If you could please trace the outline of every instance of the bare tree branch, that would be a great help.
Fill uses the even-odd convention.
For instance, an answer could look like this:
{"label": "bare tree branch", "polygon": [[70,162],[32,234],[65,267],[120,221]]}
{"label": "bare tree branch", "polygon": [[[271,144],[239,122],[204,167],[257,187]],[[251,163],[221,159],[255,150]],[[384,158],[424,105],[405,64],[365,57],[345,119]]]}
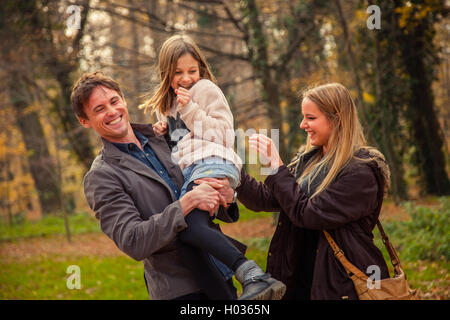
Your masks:
{"label": "bare tree branch", "polygon": [[219,56],[226,57],[226,58],[240,60],[249,62],[248,61],[250,60],[248,56],[240,55],[232,53],[227,53],[204,45],[198,44],[198,47],[204,50],[215,54]]}
{"label": "bare tree branch", "polygon": [[311,31],[315,29],[315,25],[311,25],[304,33],[297,32],[296,39],[290,43],[289,47],[287,48],[286,52],[281,55],[278,60],[279,60],[278,63],[274,64],[273,67],[279,71],[277,72],[282,72],[286,67],[292,58],[293,55],[298,48],[302,41],[304,41]]}
{"label": "bare tree branch", "polygon": [[[96,6],[89,5],[89,9],[97,11],[107,12],[108,13],[126,20],[134,22],[151,29],[155,31],[166,33],[186,32],[200,36],[205,36],[217,38],[225,38],[239,40],[244,40],[240,36],[232,34],[219,33],[202,31],[194,29],[183,29],[170,25],[165,22],[159,27],[154,24],[143,21],[139,19],[130,17],[131,16],[121,14],[112,9],[105,7]],[[142,13],[146,13],[149,17],[150,16],[159,21],[160,25],[162,20],[158,18],[154,15],[152,13],[140,10],[123,5],[117,5],[117,7],[121,7],[126,8],[130,10],[135,10]],[[81,4],[78,2],[73,2],[73,4]]]}
{"label": "bare tree branch", "polygon": [[240,22],[242,21],[242,17],[241,19],[236,19],[233,14],[227,2],[224,1],[223,3],[223,7],[229,18],[232,21],[236,28],[244,34],[244,38],[247,39],[249,38],[248,31]]}
{"label": "bare tree branch", "polygon": [[208,4],[223,4],[223,1],[221,0],[190,0],[189,2],[203,3]]}
{"label": "bare tree branch", "polygon": [[[115,42],[107,42],[108,45],[113,48],[118,48],[124,50],[125,52],[129,52],[135,55],[139,58],[146,59],[154,61],[156,59],[149,55],[140,51],[137,51],[133,48],[122,46],[118,44]],[[148,62],[145,62],[145,64],[148,64]]]}
{"label": "bare tree branch", "polygon": [[240,85],[248,81],[252,81],[256,80],[256,77],[252,75],[252,76],[242,79],[238,81],[229,81],[221,83],[221,87],[224,89],[226,89],[230,87]]}
{"label": "bare tree branch", "polygon": [[265,103],[264,102],[261,98],[257,98],[249,101],[245,101],[238,104],[234,106],[233,110],[235,115],[246,114],[247,114],[251,111],[257,109],[261,109],[257,106],[261,106]]}
{"label": "bare tree branch", "polygon": [[188,10],[190,10],[198,14],[200,14],[214,19],[220,21],[229,23],[230,22],[234,22],[229,18],[220,16],[220,15],[215,14],[203,11],[192,7],[188,5],[183,2],[179,2],[181,3],[178,3],[178,6]]}

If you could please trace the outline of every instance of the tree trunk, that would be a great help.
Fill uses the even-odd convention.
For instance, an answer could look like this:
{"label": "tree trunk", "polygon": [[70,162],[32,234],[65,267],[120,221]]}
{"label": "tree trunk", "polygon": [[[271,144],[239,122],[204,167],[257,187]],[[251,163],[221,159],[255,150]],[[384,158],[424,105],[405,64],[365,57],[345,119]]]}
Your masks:
{"label": "tree trunk", "polygon": [[[424,64],[425,57],[421,54],[425,50],[423,42],[416,35],[416,39],[407,38],[408,47],[405,45],[403,55],[405,68],[411,79],[410,84],[410,97],[409,106],[410,112],[407,112],[416,146],[416,154],[419,166],[424,178],[426,192],[430,194],[441,195],[447,195],[450,191],[450,184],[445,165],[445,159],[443,151],[443,139],[436,113],[434,109],[434,101],[431,86],[431,80]],[[422,29],[418,29],[418,33],[423,33]]]}
{"label": "tree trunk", "polygon": [[89,169],[95,157],[92,145],[89,136],[89,132],[82,127],[78,121],[71,107],[70,97],[72,89],[73,82],[70,75],[73,70],[72,66],[59,62],[53,65],[53,71],[61,89],[61,93],[53,102],[53,109],[56,113],[61,124],[66,137],[79,162],[82,164],[86,171]]}
{"label": "tree trunk", "polygon": [[[61,189],[59,201],[60,207],[62,211],[63,216],[66,235],[66,238],[69,243],[71,243],[71,235],[69,223],[67,210],[65,197],[63,189],[62,191]],[[62,187],[63,183],[63,179],[61,162],[60,158],[59,151],[61,147],[60,139],[58,135],[57,134],[55,138],[56,156],[55,154],[56,161],[57,175],[59,183]]]}
{"label": "tree trunk", "polygon": [[27,151],[30,171],[32,175],[38,195],[43,214],[51,213],[59,209],[59,199],[61,188],[57,181],[57,174],[54,162],[50,155],[42,126],[38,114],[34,111],[26,111],[30,104],[26,97],[28,96],[27,88],[19,81],[18,77],[11,76],[9,84],[10,99],[16,111],[16,118],[17,124],[21,132]]}
{"label": "tree trunk", "polygon": [[344,36],[345,45],[347,52],[347,61],[350,67],[353,78],[353,83],[357,90],[356,105],[359,106],[360,112],[358,113],[365,131],[367,140],[372,144],[376,142],[369,123],[368,118],[367,109],[363,97],[363,91],[361,79],[356,64],[356,59],[352,49],[350,35],[347,23],[345,18],[340,0],[335,0],[337,10],[338,18],[342,28]]}
{"label": "tree trunk", "polygon": [[41,29],[45,34],[44,40],[49,52],[44,56],[47,61],[48,68],[59,83],[60,89],[60,94],[53,101],[53,110],[57,115],[70,146],[78,160],[84,167],[86,171],[89,169],[95,156],[89,136],[89,132],[80,125],[71,107],[71,102],[70,98],[73,84],[73,80],[71,77],[79,68],[79,60],[78,55],[80,48],[80,41],[83,36],[89,10],[89,0],[83,0],[81,3],[82,10],[81,15],[80,29],[71,44],[73,51],[71,55],[65,56],[65,47],[57,47],[52,39],[53,37],[51,29],[44,28],[45,24],[38,20],[31,22],[32,26],[37,30]]}
{"label": "tree trunk", "polygon": [[[425,185],[425,190],[428,194],[443,195],[448,195],[450,192],[450,183],[446,168],[445,158],[443,150],[443,137],[437,117],[434,104],[434,99],[432,91],[433,72],[434,64],[430,55],[434,52],[432,41],[434,36],[433,31],[434,26],[428,18],[424,18],[419,21],[415,21],[415,25],[405,27],[409,28],[407,34],[404,29],[398,36],[397,40],[401,47],[403,62],[403,67],[409,78],[410,97],[406,114],[414,140],[416,146],[415,153],[417,164],[422,175]],[[396,2],[396,6],[401,6],[401,2]]]}
{"label": "tree trunk", "polygon": [[392,10],[386,10],[387,12],[382,19],[385,26],[383,30],[374,31],[374,53],[376,100],[375,104],[376,108],[372,113],[376,115],[381,114],[381,116],[374,131],[381,150],[385,155],[391,170],[391,193],[394,199],[397,203],[408,198],[407,194],[406,183],[404,177],[404,167],[402,161],[402,155],[398,144],[402,143],[399,138],[400,125],[398,120],[400,112],[400,107],[401,103],[399,101],[402,97],[396,92],[397,86],[401,85],[400,80],[393,70],[395,70],[394,53],[396,49],[393,42],[381,48],[382,41],[392,41],[392,37],[388,34],[396,27],[389,14]]}
{"label": "tree trunk", "polygon": [[[250,53],[250,60],[255,76],[260,80],[261,86],[261,95],[266,105],[267,115],[269,119],[271,128],[281,130],[282,126],[282,113],[280,105],[280,90],[278,86],[281,82],[280,75],[275,75],[271,70],[269,64],[268,55],[267,40],[264,34],[262,23],[259,20],[259,12],[254,0],[242,1],[242,12],[248,19],[246,25],[249,34],[249,38],[247,43]],[[288,157],[286,144],[283,139],[279,139],[279,152],[281,157],[284,162],[288,161]]]}

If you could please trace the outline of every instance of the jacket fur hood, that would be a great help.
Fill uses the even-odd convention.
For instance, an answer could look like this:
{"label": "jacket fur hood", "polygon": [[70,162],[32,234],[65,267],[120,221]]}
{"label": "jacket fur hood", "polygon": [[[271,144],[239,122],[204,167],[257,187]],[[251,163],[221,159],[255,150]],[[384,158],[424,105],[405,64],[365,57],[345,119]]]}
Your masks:
{"label": "jacket fur hood", "polygon": [[[382,175],[384,179],[384,191],[385,195],[388,191],[390,186],[390,169],[388,164],[384,156],[380,151],[375,148],[371,147],[363,147],[355,152],[355,157],[362,159],[372,159],[376,165],[376,166]],[[297,151],[293,159],[287,166],[293,175],[298,179],[299,175],[298,169],[302,164],[307,162],[318,150],[318,148],[313,148],[309,151],[305,153],[306,145],[302,145]]]}
{"label": "jacket fur hood", "polygon": [[383,154],[378,150],[374,148],[370,147],[360,149],[362,152],[362,150],[368,153],[368,158],[371,158],[376,164],[382,175],[384,179],[384,191],[385,195],[388,191],[390,186],[391,179],[390,178],[390,169],[388,164]]}

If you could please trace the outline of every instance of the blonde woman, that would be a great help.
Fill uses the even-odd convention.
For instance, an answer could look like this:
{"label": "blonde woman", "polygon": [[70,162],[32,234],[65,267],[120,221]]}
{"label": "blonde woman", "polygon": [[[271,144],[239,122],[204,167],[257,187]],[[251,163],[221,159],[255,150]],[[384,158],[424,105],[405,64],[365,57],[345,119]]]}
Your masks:
{"label": "blonde woman", "polygon": [[288,166],[283,164],[273,143],[269,138],[261,135],[255,135],[250,138],[250,145],[270,161],[270,166],[275,173],[267,177],[264,183],[258,183],[242,170],[241,183],[237,190],[239,200],[247,207],[256,211],[280,211],[279,221],[269,249],[267,265],[267,271],[287,285],[287,290],[283,299],[358,299],[353,283],[343,267],[335,257],[322,231],[327,230],[351,262],[365,273],[369,267],[379,270],[380,279],[389,277],[388,268],[379,249],[374,245],[372,231],[379,215],[385,191],[389,184],[389,170],[381,153],[367,146],[357,115],[355,104],[347,89],[339,83],[330,83],[304,91],[301,107],[303,118],[299,127],[308,133],[306,145]]}
{"label": "blonde woman", "polygon": [[[227,179],[230,186],[235,189],[239,183],[242,162],[233,149],[234,140],[233,117],[225,96],[217,85],[205,59],[199,48],[188,35],[175,35],[166,40],[162,46],[159,57],[160,87],[146,105],[155,111],[159,121],[155,124],[153,130],[158,135],[164,135],[172,149],[172,159],[182,168],[185,181],[180,193],[180,197],[194,188],[196,179],[206,178]],[[242,252],[230,242],[226,236],[211,226],[211,216],[215,213],[196,209],[184,218],[189,227],[178,234],[182,243],[202,250],[212,256],[212,260],[223,273],[224,279],[229,281],[234,272],[243,289],[240,300],[281,299],[285,291],[284,284],[267,274],[252,260],[248,260]],[[211,299],[217,289],[204,281],[202,261],[195,261],[185,256],[185,263],[191,270],[194,276],[203,286],[203,293]],[[188,248],[179,252],[189,252]]]}

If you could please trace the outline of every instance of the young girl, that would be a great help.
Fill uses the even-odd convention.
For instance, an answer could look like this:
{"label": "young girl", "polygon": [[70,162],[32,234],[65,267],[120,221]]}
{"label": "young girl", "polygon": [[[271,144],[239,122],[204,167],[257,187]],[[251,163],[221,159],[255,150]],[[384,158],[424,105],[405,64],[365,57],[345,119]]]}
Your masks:
{"label": "young girl", "polygon": [[[239,183],[242,162],[233,149],[234,139],[233,118],[225,96],[215,84],[215,80],[200,50],[191,38],[185,35],[177,35],[166,40],[161,49],[159,57],[159,67],[161,83],[155,95],[147,102],[146,107],[151,107],[157,115],[159,121],[154,126],[155,134],[164,134],[172,147],[172,159],[182,168],[185,181],[180,196],[193,188],[195,180],[202,178],[228,178],[231,187],[235,189]],[[254,261],[248,260],[222,233],[210,227],[210,215],[207,211],[194,210],[185,217],[188,228],[179,233],[179,238],[183,242],[201,249],[214,256],[234,272],[238,281],[242,284],[243,292],[240,299],[281,299],[285,290],[284,284],[270,277]],[[202,276],[191,262],[187,261],[196,277],[200,280]]]}

